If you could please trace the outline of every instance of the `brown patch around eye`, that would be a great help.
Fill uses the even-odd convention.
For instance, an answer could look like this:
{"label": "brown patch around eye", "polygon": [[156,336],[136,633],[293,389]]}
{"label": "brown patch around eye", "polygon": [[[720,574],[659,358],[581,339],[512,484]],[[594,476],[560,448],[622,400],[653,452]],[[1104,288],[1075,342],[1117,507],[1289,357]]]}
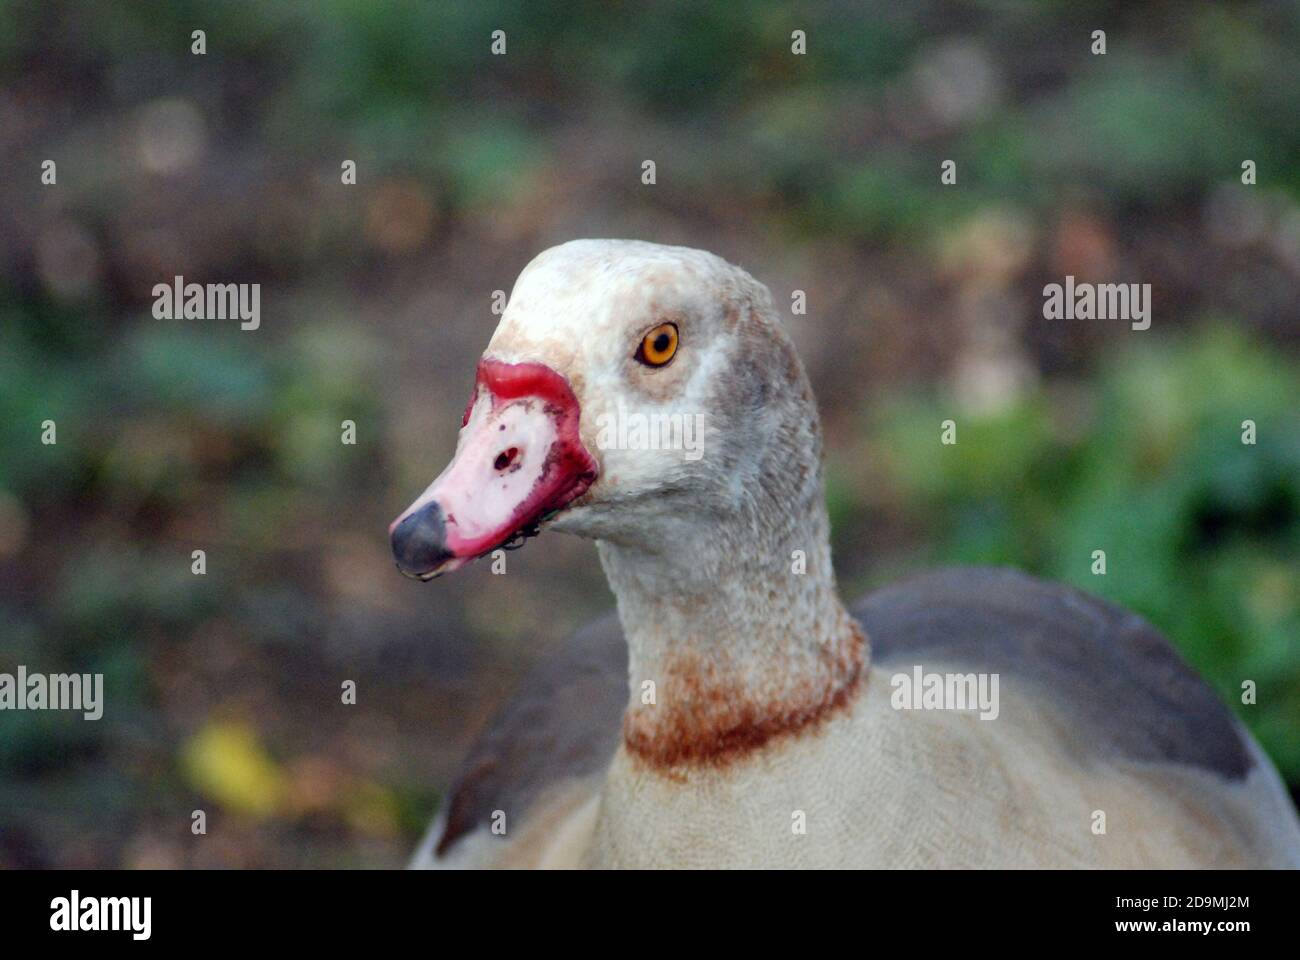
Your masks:
{"label": "brown patch around eye", "polygon": [[674,358],[679,342],[679,333],[675,323],[662,323],[646,333],[639,346],[635,358],[645,366],[660,367],[667,365]]}

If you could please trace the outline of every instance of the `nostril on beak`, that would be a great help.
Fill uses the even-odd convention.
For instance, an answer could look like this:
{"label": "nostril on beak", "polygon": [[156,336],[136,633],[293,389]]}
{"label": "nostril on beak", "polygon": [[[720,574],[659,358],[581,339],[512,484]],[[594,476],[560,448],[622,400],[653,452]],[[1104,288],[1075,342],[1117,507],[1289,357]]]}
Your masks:
{"label": "nostril on beak", "polygon": [[433,502],[408,515],[394,526],[390,536],[392,551],[399,570],[409,576],[421,576],[431,572],[453,555],[446,548],[446,535],[444,518],[439,504]]}
{"label": "nostril on beak", "polygon": [[518,455],[518,448],[512,447],[496,455],[494,463],[494,468],[498,471],[502,471],[508,468],[516,459]]}

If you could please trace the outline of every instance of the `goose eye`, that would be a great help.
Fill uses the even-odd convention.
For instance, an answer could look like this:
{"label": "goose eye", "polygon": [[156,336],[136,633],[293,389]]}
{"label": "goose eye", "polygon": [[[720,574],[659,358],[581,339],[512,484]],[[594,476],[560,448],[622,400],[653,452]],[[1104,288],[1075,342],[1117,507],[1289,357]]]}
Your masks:
{"label": "goose eye", "polygon": [[664,366],[673,359],[678,345],[678,330],[674,323],[664,323],[654,328],[646,334],[637,350],[636,359],[647,366],[656,367]]}

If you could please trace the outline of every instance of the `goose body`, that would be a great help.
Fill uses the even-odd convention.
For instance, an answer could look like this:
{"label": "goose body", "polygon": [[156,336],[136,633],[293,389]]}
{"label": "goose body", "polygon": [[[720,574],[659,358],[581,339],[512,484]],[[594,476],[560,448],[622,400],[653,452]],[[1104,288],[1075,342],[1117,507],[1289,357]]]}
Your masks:
{"label": "goose body", "polygon": [[[412,865],[419,866],[664,867],[1300,867],[1300,825],[1277,773],[1251,736],[1148,623],[1075,590],[1004,570],[960,569],[927,574],[881,590],[846,608],[835,589],[822,487],[820,433],[812,390],[763,286],[707,252],[628,241],[576,241],[542,253],[522,273],[483,360],[453,463],[390,528],[398,564],[408,575],[431,579],[542,525],[594,539],[619,608],[542,661],[480,738]],[[920,709],[901,693],[923,675],[997,684],[994,709]],[[630,442],[610,422],[698,417],[703,441],[696,451]]]}

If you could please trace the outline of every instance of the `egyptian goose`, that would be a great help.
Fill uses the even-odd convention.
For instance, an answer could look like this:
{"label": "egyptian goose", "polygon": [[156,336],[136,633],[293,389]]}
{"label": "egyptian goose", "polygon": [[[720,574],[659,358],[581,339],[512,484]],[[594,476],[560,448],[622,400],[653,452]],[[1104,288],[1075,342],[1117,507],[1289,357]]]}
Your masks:
{"label": "egyptian goose", "polygon": [[[1276,771],[1246,730],[1147,622],[1080,592],[1006,570],[958,569],[918,576],[845,607],[838,595],[830,557],[818,413],[804,370],[761,283],[708,252],[632,241],[582,240],[549,249],[525,267],[480,364],[453,460],[389,530],[401,572],[427,581],[543,526],[594,539],[618,612],[583,631],[529,677],[476,744],[413,866],[990,867],[1300,866],[1300,824]],[[998,681],[996,710],[910,709],[902,686],[928,675]],[[703,424],[696,447],[648,442],[645,430],[609,430],[613,418],[648,423]]]}

